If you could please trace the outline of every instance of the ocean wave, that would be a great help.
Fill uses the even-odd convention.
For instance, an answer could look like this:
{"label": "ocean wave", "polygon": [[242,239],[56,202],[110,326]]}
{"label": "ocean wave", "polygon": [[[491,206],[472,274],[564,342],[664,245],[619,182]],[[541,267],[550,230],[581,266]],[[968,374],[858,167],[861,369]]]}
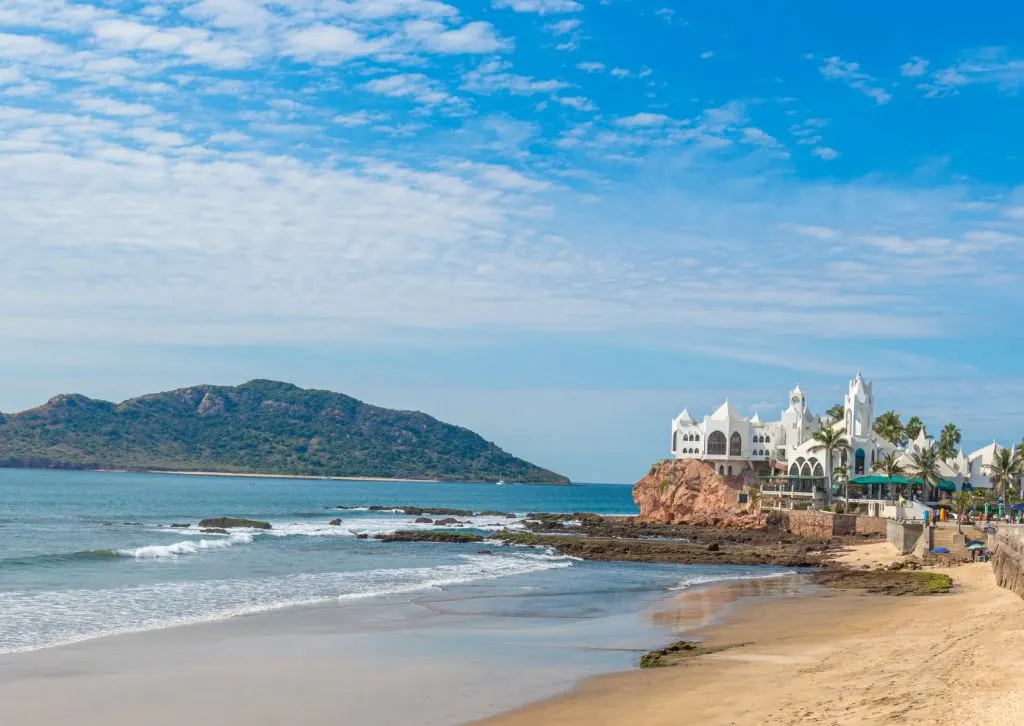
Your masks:
{"label": "ocean wave", "polygon": [[458,563],[429,567],[289,575],[263,579],[189,581],[124,587],[119,589],[0,593],[0,654],[28,651],[112,635],[218,620],[291,607],[336,601],[347,601],[433,589],[481,580],[488,580],[572,566],[572,561],[544,554],[512,553],[499,555],[462,555]]}
{"label": "ocean wave", "polygon": [[247,531],[239,531],[222,538],[212,539],[186,540],[166,545],[151,545],[134,548],[127,548],[115,550],[118,556],[139,559],[151,559],[172,558],[187,555],[194,555],[206,550],[216,550],[229,548],[237,544],[250,544],[254,539],[255,533]]}
{"label": "ocean wave", "polygon": [[493,531],[501,529],[512,531],[521,531],[525,528],[521,521],[491,516],[477,516],[457,518],[461,524],[439,526],[432,523],[416,523],[408,514],[399,516],[342,518],[341,525],[331,525],[326,522],[272,522],[272,528],[259,533],[274,537],[306,536],[319,537],[339,536],[346,537],[354,537],[363,534],[370,536],[392,534],[398,531],[441,530],[461,529],[468,530]]}
{"label": "ocean wave", "polygon": [[689,576],[670,590],[683,590],[702,585],[728,581],[774,579],[799,574],[794,570],[784,570],[767,573],[752,571],[733,573],[710,574]]}

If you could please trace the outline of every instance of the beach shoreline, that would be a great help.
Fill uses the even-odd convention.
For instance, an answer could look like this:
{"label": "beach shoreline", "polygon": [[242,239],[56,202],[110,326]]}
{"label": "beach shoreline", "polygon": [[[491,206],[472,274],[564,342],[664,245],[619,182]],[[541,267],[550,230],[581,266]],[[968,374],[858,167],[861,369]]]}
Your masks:
{"label": "beach shoreline", "polygon": [[[738,600],[724,617],[690,634],[704,645],[724,648],[721,652],[698,656],[672,667],[628,671],[589,678],[567,693],[498,716],[471,722],[475,726],[515,726],[576,724],[668,726],[680,723],[680,713],[692,724],[822,724],[957,723],[1020,724],[1024,697],[1018,694],[1024,679],[1024,608],[1017,596],[996,586],[988,563],[929,570],[952,576],[955,590],[946,595],[896,597],[859,592],[809,591],[792,598]],[[853,548],[847,559],[873,566],[895,558],[882,543]]]}
{"label": "beach shoreline", "polygon": [[[39,726],[74,716],[83,726],[180,723],[181,712],[198,713],[219,723],[264,726],[295,720],[314,726],[336,724],[341,711],[349,721],[386,726],[413,723],[435,726],[452,726],[518,708],[539,699],[567,693],[591,676],[628,670],[644,651],[685,628],[696,628],[716,622],[740,596],[768,596],[802,586],[803,575],[697,584],[668,598],[654,594],[640,610],[596,618],[583,612],[567,617],[483,614],[474,603],[493,603],[496,595],[489,589],[424,592],[410,596],[390,595],[341,604],[326,603],[151,630],[116,634],[37,650],[0,655],[0,722]],[[45,697],[59,677],[61,699]]]}

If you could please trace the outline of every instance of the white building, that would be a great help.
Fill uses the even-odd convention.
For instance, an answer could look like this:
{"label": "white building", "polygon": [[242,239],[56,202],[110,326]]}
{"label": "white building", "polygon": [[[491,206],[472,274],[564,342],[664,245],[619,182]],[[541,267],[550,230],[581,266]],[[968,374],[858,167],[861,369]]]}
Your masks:
{"label": "white building", "polygon": [[[672,454],[676,459],[698,459],[713,462],[721,475],[737,475],[744,469],[758,468],[771,462],[776,470],[799,482],[797,489],[807,491],[825,484],[825,466],[824,453],[816,450],[813,434],[825,426],[831,426],[844,433],[849,443],[849,450],[836,457],[832,467],[845,466],[851,479],[872,474],[878,461],[893,452],[899,453],[901,464],[908,468],[914,454],[936,444],[923,433],[900,449],[873,431],[875,417],[872,385],[859,373],[849,382],[843,405],[843,419],[834,421],[825,420],[813,414],[799,385],[789,393],[788,406],[775,421],[762,421],[758,414],[746,418],[727,400],[713,413],[697,422],[686,409],[671,422]],[[939,474],[955,484],[958,491],[966,482],[975,488],[989,488],[988,467],[1001,447],[995,443],[967,455],[960,451],[953,459],[939,463]]]}

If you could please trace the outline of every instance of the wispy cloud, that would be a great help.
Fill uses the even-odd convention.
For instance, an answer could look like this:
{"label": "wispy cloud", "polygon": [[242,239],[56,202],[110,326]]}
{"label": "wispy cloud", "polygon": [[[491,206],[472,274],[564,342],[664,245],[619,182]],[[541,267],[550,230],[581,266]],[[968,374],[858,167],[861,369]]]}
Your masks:
{"label": "wispy cloud", "polygon": [[580,12],[583,8],[582,4],[573,0],[493,0],[493,7],[500,9],[510,9],[520,13],[536,13],[541,15]]}
{"label": "wispy cloud", "polygon": [[1016,94],[1024,85],[1024,59],[1013,58],[1005,47],[987,47],[968,52],[958,63],[935,71],[917,86],[929,99],[956,95],[965,86],[986,84],[995,86],[999,91],[1009,94]]}
{"label": "wispy cloud", "polygon": [[846,83],[850,87],[874,99],[877,104],[882,105],[886,104],[892,99],[892,95],[887,91],[879,86],[876,78],[862,71],[859,63],[846,61],[836,55],[825,59],[819,69],[820,73],[828,80],[839,80]]}
{"label": "wispy cloud", "polygon": [[914,56],[907,62],[901,65],[901,76],[914,78],[922,76],[926,73],[929,65],[929,61],[918,56]]}

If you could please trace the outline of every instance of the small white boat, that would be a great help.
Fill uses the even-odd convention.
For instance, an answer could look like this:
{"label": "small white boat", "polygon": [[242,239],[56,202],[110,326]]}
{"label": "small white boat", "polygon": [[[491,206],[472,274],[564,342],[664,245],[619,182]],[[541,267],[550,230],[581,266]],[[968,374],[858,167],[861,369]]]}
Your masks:
{"label": "small white boat", "polygon": [[499,479],[496,483],[497,486],[501,486],[505,485],[505,481],[503,479]]}

